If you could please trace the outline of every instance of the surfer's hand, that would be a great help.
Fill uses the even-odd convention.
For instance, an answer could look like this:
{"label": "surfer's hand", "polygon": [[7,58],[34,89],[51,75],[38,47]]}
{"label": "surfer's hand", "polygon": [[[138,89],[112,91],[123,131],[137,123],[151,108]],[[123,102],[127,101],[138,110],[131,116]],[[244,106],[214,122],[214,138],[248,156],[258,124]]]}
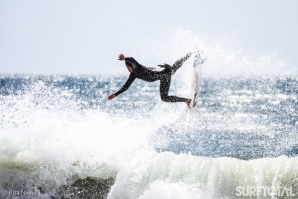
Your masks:
{"label": "surfer's hand", "polygon": [[111,100],[117,96],[115,94],[111,94],[108,98],[110,100]]}
{"label": "surfer's hand", "polygon": [[120,54],[118,58],[118,60],[123,61],[121,60],[125,60],[125,56],[122,54]]}
{"label": "surfer's hand", "polygon": [[191,109],[191,99],[188,99],[187,98],[186,103],[189,109],[190,107]]}

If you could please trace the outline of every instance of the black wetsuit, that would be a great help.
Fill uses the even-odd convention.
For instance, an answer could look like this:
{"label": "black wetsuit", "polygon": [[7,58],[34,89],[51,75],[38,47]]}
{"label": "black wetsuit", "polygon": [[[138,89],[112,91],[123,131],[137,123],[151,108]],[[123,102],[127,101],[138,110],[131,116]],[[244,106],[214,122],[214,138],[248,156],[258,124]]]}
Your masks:
{"label": "black wetsuit", "polygon": [[133,67],[133,70],[130,75],[128,79],[121,89],[117,92],[114,94],[117,96],[127,90],[136,78],[141,79],[145,81],[152,82],[158,80],[160,80],[160,94],[162,101],[169,102],[186,102],[187,99],[185,98],[174,96],[168,96],[168,92],[170,87],[171,79],[171,75],[173,75],[182,65],[190,56],[190,54],[187,54],[186,56],[182,58],[177,61],[171,66],[167,64],[158,65],[157,67],[146,67],[138,63],[134,58],[130,57],[125,57],[125,61],[130,63]]}

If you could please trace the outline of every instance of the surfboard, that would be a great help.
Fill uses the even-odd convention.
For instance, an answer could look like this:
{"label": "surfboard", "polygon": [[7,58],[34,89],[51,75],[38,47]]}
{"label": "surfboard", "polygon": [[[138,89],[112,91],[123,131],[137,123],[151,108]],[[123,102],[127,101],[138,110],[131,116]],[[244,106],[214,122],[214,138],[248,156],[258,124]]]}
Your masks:
{"label": "surfboard", "polygon": [[206,60],[206,58],[202,59],[202,57],[203,51],[198,51],[194,52],[195,57],[194,58],[193,66],[192,79],[190,96],[191,102],[189,110],[192,111],[193,111],[194,107],[196,106],[200,91],[200,89],[202,78],[202,65]]}

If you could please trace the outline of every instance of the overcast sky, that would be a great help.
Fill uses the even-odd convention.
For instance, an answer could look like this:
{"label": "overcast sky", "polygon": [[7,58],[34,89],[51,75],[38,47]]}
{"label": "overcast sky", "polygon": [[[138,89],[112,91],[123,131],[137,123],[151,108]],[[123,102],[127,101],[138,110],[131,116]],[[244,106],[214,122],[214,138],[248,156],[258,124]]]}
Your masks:
{"label": "overcast sky", "polygon": [[[195,42],[208,56],[209,68],[220,67],[224,70],[231,65],[235,68],[230,70],[236,70],[238,65],[245,69],[248,59],[258,59],[257,64],[264,63],[268,65],[266,71],[270,69],[269,65],[279,62],[277,67],[289,71],[297,68],[298,64],[297,48],[298,44],[298,0],[192,0],[153,0],[149,1],[129,0],[124,1],[114,0],[103,1],[99,0],[28,0],[24,1],[16,0],[0,0],[0,74],[24,73],[29,74],[106,74],[124,73],[123,64],[116,59],[120,53],[133,56],[144,65],[153,65],[162,62],[171,62],[187,51],[192,50],[191,44],[185,46],[181,45],[187,36],[189,43]],[[162,49],[173,49],[172,56],[164,55],[160,57]],[[225,61],[223,65],[218,61],[211,61],[224,56]],[[242,59],[235,59],[242,55]],[[178,54],[175,49],[180,49]]]}

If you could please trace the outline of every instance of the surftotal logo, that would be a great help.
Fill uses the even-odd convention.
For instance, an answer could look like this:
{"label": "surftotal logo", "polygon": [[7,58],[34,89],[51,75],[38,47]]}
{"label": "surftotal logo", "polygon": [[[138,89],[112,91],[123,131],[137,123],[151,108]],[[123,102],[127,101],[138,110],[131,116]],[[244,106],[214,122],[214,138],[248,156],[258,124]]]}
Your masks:
{"label": "surftotal logo", "polygon": [[236,195],[239,196],[285,196],[292,197],[296,195],[294,193],[293,195],[292,187],[279,187],[255,186],[237,186],[236,189]]}

